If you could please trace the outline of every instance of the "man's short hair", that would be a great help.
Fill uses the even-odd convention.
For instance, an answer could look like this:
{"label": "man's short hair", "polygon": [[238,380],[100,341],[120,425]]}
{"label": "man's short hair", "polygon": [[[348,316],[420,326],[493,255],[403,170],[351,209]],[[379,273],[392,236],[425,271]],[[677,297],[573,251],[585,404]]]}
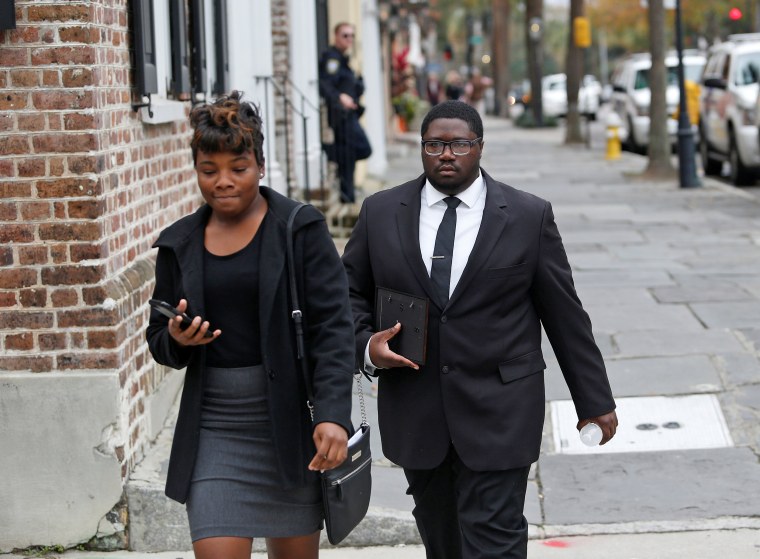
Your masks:
{"label": "man's short hair", "polygon": [[483,124],[480,115],[476,109],[465,102],[454,100],[448,100],[434,106],[427,114],[424,118],[421,127],[421,136],[424,136],[431,122],[437,119],[446,118],[459,119],[465,121],[471,131],[475,133],[476,137],[483,137]]}
{"label": "man's short hair", "polygon": [[340,22],[335,25],[333,31],[335,35],[337,35],[341,28],[346,26],[350,27],[354,30],[354,25],[351,23],[347,22],[343,21],[345,22]]}

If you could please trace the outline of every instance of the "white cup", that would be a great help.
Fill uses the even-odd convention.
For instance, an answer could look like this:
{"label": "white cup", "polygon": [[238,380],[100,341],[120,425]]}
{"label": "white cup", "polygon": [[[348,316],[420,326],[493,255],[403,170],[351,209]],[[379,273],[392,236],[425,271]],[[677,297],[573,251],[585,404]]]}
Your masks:
{"label": "white cup", "polygon": [[594,423],[587,423],[580,431],[580,439],[585,445],[591,447],[599,445],[603,437],[603,433],[600,427]]}

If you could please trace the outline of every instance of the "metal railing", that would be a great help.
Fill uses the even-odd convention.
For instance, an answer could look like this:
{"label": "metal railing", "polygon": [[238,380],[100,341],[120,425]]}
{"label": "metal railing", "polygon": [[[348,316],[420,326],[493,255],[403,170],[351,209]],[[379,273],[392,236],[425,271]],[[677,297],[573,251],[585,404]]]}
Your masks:
{"label": "metal railing", "polygon": [[[300,118],[302,129],[303,165],[304,178],[303,193],[305,201],[310,201],[311,195],[311,184],[308,153],[308,119],[307,110],[311,110],[320,123],[320,107],[311,102],[286,74],[255,76],[256,82],[264,81],[265,96],[264,94],[265,114],[269,114],[269,89],[270,83],[273,88],[274,95],[282,101],[283,121],[285,139],[285,173],[287,192],[288,197],[292,197],[293,185],[292,169],[293,149],[290,140],[290,124],[292,115]],[[319,168],[320,168],[319,187],[321,200],[325,202],[325,170],[324,159],[320,146]],[[300,108],[296,106],[288,93],[288,87],[300,97]],[[268,121],[265,125],[268,138],[274,138],[270,131],[270,126]],[[270,160],[272,140],[267,145],[267,160]]]}

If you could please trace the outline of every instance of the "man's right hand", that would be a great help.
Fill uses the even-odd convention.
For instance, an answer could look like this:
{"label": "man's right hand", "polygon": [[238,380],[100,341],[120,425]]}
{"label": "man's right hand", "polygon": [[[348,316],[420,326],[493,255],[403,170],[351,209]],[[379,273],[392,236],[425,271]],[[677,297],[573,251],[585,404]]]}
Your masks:
{"label": "man's right hand", "polygon": [[341,93],[339,96],[339,101],[344,108],[348,110],[354,110],[358,107],[356,103],[353,98],[349,95],[345,93]]}
{"label": "man's right hand", "polygon": [[419,366],[415,363],[404,357],[392,351],[389,347],[388,341],[401,331],[401,324],[399,323],[386,330],[376,333],[370,338],[369,345],[369,358],[376,367],[386,369],[390,368],[407,367],[418,370]]}

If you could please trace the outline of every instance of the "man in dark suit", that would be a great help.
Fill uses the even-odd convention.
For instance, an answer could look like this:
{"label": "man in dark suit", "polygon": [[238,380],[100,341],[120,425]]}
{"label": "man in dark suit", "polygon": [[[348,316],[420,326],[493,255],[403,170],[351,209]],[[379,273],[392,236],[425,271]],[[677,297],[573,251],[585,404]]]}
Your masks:
{"label": "man in dark suit", "polygon": [[[576,294],[568,262],[549,202],[493,180],[479,165],[484,144],[482,120],[475,109],[460,101],[447,101],[431,109],[421,125],[423,176],[367,198],[343,257],[348,276],[357,337],[357,356],[364,370],[379,377],[378,409],[383,451],[388,458],[404,468],[415,503],[414,515],[429,559],[526,558],[528,527],[522,512],[530,464],[538,459],[545,408],[541,325],[547,333],[571,393],[579,419],[578,429],[591,421],[603,429],[602,445],[614,436],[617,424],[614,402],[601,355],[593,339],[591,323]],[[400,325],[376,333],[375,294],[378,286],[430,299],[426,362],[421,366],[390,350],[388,341],[400,332]]]}

